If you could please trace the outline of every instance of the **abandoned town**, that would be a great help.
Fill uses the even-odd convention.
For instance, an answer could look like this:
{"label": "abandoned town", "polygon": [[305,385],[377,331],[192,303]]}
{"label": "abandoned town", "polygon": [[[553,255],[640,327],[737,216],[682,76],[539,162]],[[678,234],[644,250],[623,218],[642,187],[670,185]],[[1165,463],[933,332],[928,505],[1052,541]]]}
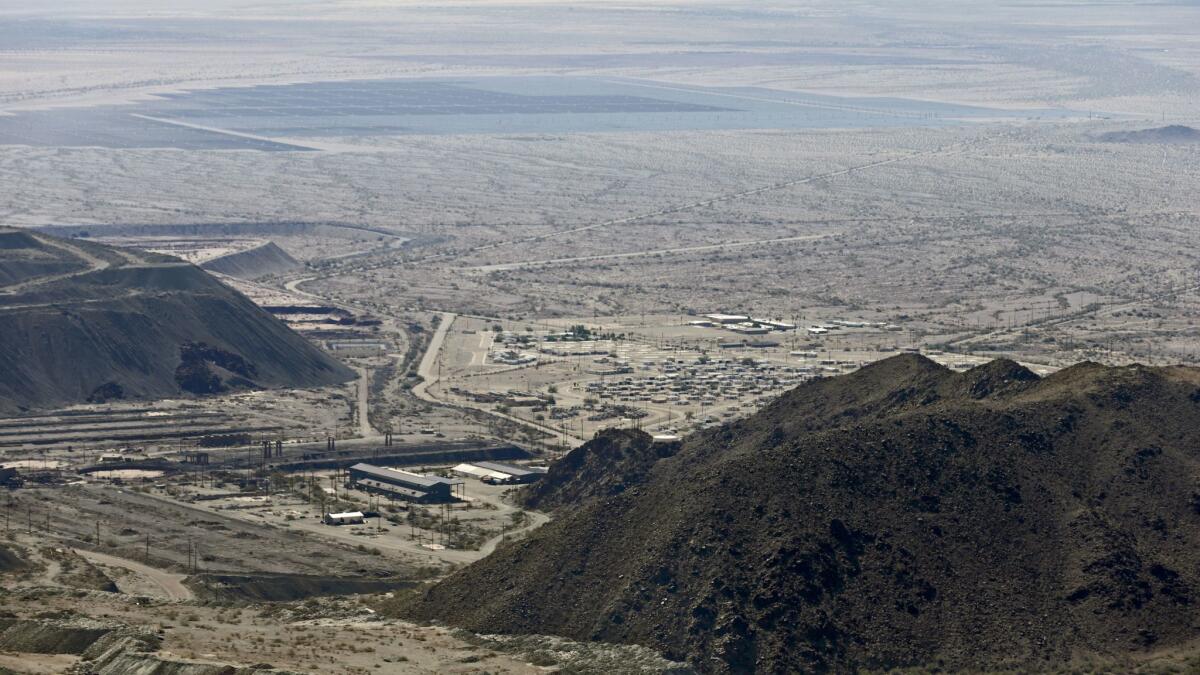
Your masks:
{"label": "abandoned town", "polygon": [[1194,2],[785,0],[509,1],[0,0],[0,674],[243,675],[254,673],[1190,673],[1200,669],[1200,9]]}

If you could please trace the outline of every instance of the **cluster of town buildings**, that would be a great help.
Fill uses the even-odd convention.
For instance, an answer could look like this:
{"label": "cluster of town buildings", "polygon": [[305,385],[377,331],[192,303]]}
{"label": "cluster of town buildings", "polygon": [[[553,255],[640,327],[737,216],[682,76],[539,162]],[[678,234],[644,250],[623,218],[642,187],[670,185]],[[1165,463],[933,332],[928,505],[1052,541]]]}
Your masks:
{"label": "cluster of town buildings", "polygon": [[538,353],[561,357],[600,355],[610,354],[616,347],[614,340],[599,338],[580,326],[576,330],[544,333],[504,331],[498,333],[496,339],[497,348],[491,352],[491,361],[505,365],[531,365],[538,361]]}
{"label": "cluster of town buildings", "polygon": [[[689,321],[690,325],[708,327],[717,327],[736,333],[746,335],[761,335],[776,331],[786,332],[797,330],[797,324],[777,319],[754,318],[748,315],[714,313],[705,315],[700,319]],[[856,320],[845,320],[839,319],[813,325],[807,328],[807,334],[815,336],[823,335],[836,330],[858,328],[869,328],[896,331],[903,330],[900,326],[883,322],[872,322]]]}
{"label": "cluster of town buildings", "polygon": [[693,361],[670,359],[656,366],[661,370],[661,374],[642,377],[623,377],[590,382],[585,385],[586,392],[597,397],[604,402],[648,402],[653,404],[683,406],[706,406],[780,393],[804,380],[820,375],[823,369],[816,366],[791,366],[750,359],[710,358],[702,357]]}

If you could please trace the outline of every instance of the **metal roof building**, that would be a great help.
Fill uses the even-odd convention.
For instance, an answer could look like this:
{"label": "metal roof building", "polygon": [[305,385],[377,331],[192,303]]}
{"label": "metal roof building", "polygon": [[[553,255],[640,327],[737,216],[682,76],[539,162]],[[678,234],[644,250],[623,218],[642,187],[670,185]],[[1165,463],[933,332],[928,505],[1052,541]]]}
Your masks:
{"label": "metal roof building", "polygon": [[484,469],[501,473],[506,474],[512,477],[511,482],[522,483],[526,483],[535,482],[543,477],[548,470],[544,468],[525,467],[507,463],[488,461],[479,461],[472,464]]}
{"label": "metal roof building", "polygon": [[727,324],[744,322],[749,320],[749,317],[745,315],[738,315],[718,313],[714,313],[704,315],[705,318],[719,324]]}
{"label": "metal roof building", "polygon": [[364,463],[359,463],[348,468],[349,481],[352,487],[406,501],[423,502],[447,502],[454,501],[460,496],[463,481],[433,476],[427,476],[403,470],[377,466]]}
{"label": "metal roof building", "polygon": [[323,522],[328,525],[361,524],[364,522],[364,514],[360,512],[329,513],[324,514]]}
{"label": "metal roof building", "polygon": [[460,463],[451,470],[460,475],[470,476],[482,480],[488,479],[499,481],[505,481],[512,477],[508,474],[483,468],[470,463]]}

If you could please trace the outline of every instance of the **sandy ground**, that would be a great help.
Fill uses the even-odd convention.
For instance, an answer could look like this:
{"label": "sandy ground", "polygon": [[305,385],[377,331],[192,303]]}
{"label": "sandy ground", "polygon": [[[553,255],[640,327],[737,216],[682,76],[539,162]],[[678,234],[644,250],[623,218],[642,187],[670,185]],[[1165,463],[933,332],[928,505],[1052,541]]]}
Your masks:
{"label": "sandy ground", "polygon": [[[87,591],[85,604],[36,571],[18,578],[0,575],[0,582],[9,590],[30,589],[6,602],[6,609],[20,616],[59,611],[84,611],[92,616],[165,631],[161,656],[204,661],[247,664],[268,662],[277,667],[306,672],[355,673],[371,672],[375,664],[387,664],[390,673],[476,672],[533,673],[538,669],[499,655],[488,655],[439,628],[418,626],[381,618],[370,610],[368,599],[316,600],[312,602],[235,608],[192,603],[181,597],[165,603],[149,593],[136,603],[137,595]],[[0,664],[22,672],[47,673],[58,672],[78,659],[68,655],[0,654]],[[95,556],[104,566],[113,565],[145,571],[139,564],[106,556]]]}

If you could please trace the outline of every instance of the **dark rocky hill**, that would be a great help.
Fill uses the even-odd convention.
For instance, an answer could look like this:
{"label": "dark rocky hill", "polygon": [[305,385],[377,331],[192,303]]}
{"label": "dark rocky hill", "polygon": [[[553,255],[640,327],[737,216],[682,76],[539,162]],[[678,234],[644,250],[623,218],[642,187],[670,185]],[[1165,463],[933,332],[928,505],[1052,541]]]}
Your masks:
{"label": "dark rocky hill", "polygon": [[581,504],[592,498],[616,495],[644,481],[650,470],[658,460],[672,455],[679,449],[679,443],[654,444],[650,435],[640,430],[626,429],[609,429],[601,432],[590,442],[573,450],[551,466],[547,475],[541,480],[526,487],[518,496],[524,506],[537,510],[548,510]]}
{"label": "dark rocky hill", "polygon": [[17,230],[0,230],[0,410],[6,411],[127,398],[153,398],[249,387],[302,387],[326,385],[352,379],[353,373],[244,297],[196,267],[173,258]]}
{"label": "dark rocky hill", "polygon": [[[898,356],[845,376],[802,385],[750,418],[690,437],[674,455],[653,461],[644,478],[620,490],[560,485],[526,497],[541,505],[581,500],[544,527],[430,588],[404,610],[410,615],[488,632],[533,633],[648,645],[707,672],[814,672],[905,667],[1035,670],[1058,667],[1081,655],[1132,656],[1188,643],[1200,636],[1195,617],[1200,588],[1200,370],[1185,368],[1111,368],[1085,363],[1041,379],[1014,363],[999,361],[959,375],[918,356]],[[580,482],[604,480],[598,472],[575,470]]]}
{"label": "dark rocky hill", "polygon": [[1105,133],[1100,135],[1100,140],[1106,142],[1152,144],[1185,144],[1200,143],[1200,130],[1181,125],[1169,125],[1164,127],[1127,131],[1118,131]]}

